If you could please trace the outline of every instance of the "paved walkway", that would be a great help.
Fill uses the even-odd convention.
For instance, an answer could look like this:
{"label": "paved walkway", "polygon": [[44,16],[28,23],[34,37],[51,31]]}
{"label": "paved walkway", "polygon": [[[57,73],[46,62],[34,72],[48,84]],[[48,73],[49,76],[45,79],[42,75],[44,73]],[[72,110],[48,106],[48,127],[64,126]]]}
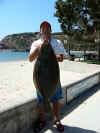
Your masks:
{"label": "paved walkway", "polygon": [[[65,129],[63,133],[100,133],[100,114],[99,116],[100,108],[100,85],[99,85],[86,92],[79,97],[77,98],[67,105],[66,104],[63,108],[62,106],[62,110],[60,114],[62,123],[64,124]],[[41,133],[57,133],[55,126],[53,125],[51,121],[47,124],[46,128],[41,131]],[[25,133],[33,133],[32,129],[28,129]]]}

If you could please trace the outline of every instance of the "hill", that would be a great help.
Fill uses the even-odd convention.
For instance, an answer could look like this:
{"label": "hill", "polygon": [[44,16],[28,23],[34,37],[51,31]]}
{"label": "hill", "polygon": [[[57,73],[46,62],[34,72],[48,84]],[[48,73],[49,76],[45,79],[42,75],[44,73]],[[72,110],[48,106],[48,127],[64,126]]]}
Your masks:
{"label": "hill", "polygon": [[[25,33],[20,33],[16,34],[8,35],[2,39],[1,43],[0,41],[1,46],[0,49],[11,49],[17,51],[29,51],[31,45],[33,41],[37,40],[39,38],[40,34],[39,32],[33,32],[35,33],[29,32]],[[60,35],[62,35],[62,33],[53,33],[52,35],[57,38],[59,38]]]}

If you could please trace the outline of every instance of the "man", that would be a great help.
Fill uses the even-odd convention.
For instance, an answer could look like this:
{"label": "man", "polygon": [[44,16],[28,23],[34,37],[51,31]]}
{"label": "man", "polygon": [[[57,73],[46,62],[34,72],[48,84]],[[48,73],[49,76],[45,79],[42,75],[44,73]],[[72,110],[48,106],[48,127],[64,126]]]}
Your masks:
{"label": "man", "polygon": [[[63,55],[67,54],[66,53],[65,49],[64,49],[63,45],[60,40],[55,39],[51,37],[51,27],[50,23],[47,22],[47,21],[43,21],[45,22],[42,22],[40,26],[40,30],[41,36],[39,40],[33,42],[30,50],[29,61],[31,62],[36,59],[39,53],[41,47],[44,42],[45,42],[45,44],[49,42],[46,40],[49,40],[52,47],[56,55],[57,60],[58,62],[62,62],[63,60]],[[50,102],[54,103],[53,104],[53,108],[54,116],[55,124],[57,128],[57,130],[62,132],[63,130],[64,132],[64,126],[62,125],[60,120],[59,119],[59,101],[62,97],[62,89],[60,84],[57,90],[56,94],[53,94],[55,95],[51,97]],[[34,130],[35,132],[39,132],[45,125],[45,121],[44,114],[43,106],[42,104],[43,100],[39,94],[37,90],[37,99],[39,106],[40,117],[35,126]]]}

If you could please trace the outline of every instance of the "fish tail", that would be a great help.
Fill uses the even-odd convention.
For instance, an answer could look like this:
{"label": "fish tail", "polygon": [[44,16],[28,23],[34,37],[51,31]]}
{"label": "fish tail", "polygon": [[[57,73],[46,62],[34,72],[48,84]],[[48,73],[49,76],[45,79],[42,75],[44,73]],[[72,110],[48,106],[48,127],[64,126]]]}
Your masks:
{"label": "fish tail", "polygon": [[51,106],[49,100],[43,100],[43,104],[45,112],[49,113],[50,111],[51,113]]}

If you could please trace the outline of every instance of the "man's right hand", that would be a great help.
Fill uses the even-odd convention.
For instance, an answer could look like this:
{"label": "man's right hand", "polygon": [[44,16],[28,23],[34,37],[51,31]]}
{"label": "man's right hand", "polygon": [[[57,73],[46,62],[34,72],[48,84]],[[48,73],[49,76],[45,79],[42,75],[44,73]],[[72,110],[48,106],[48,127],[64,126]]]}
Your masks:
{"label": "man's right hand", "polygon": [[41,43],[34,51],[35,52],[32,52],[29,56],[29,60],[31,63],[34,59],[35,60],[39,53],[40,49],[42,45]]}
{"label": "man's right hand", "polygon": [[43,43],[39,44],[38,48],[40,51],[40,49],[43,44],[41,44]]}

